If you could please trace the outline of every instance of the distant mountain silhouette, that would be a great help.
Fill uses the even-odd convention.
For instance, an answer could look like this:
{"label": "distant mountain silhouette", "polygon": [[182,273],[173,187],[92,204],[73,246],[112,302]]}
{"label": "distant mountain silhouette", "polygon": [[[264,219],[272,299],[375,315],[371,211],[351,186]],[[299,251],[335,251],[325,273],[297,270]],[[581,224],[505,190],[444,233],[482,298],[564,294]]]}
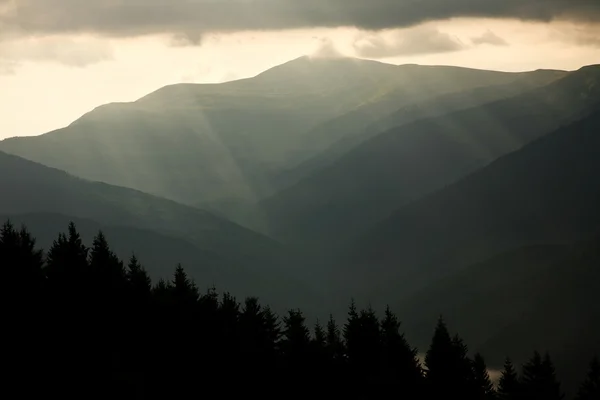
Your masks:
{"label": "distant mountain silhouette", "polygon": [[376,136],[344,155],[331,165],[318,170],[295,185],[264,200],[261,204],[271,223],[271,234],[288,242],[321,243],[326,247],[360,233],[371,225],[385,218],[394,210],[454,182],[500,157],[564,125],[581,118],[600,107],[600,66],[591,66],[574,72],[555,82],[519,95],[433,118],[426,118],[403,125]]}
{"label": "distant mountain silhouette", "polygon": [[83,116],[69,126],[37,137],[17,138],[0,141],[0,150],[65,171],[84,178],[132,188],[187,204],[211,209],[254,226],[261,226],[261,218],[249,218],[248,223],[238,211],[290,184],[281,178],[280,171],[285,170],[317,154],[341,138],[346,132],[340,129],[311,132],[314,127],[356,109],[367,109],[378,115],[397,110],[402,105],[420,101],[440,95],[479,87],[512,82],[519,74],[475,70],[451,67],[398,66],[371,61],[347,58],[325,59],[303,57],[271,69],[253,78],[218,84],[180,84],[164,87],[132,103],[119,103],[102,106]]}
{"label": "distant mountain silhouette", "polygon": [[[82,223],[82,230],[89,240],[101,228],[107,230],[118,243],[115,247],[121,250],[121,254],[136,251],[140,259],[144,259],[156,277],[169,272],[156,269],[177,262],[188,262],[190,272],[200,285],[209,286],[214,284],[225,288],[230,287],[245,293],[253,293],[258,287],[269,297],[276,297],[277,302],[284,302],[296,293],[302,293],[302,299],[307,299],[306,284],[293,277],[293,262],[280,244],[266,237],[204,211],[130,189],[93,182],[74,177],[64,172],[0,152],[0,185],[2,192],[0,199],[0,213],[4,218],[11,217],[15,223],[25,223],[47,246],[49,237],[54,239],[58,233],[55,229],[65,229],[71,219]],[[288,283],[286,291],[279,290],[283,281]],[[167,252],[160,256],[156,251]],[[281,266],[289,266],[286,271]]]}

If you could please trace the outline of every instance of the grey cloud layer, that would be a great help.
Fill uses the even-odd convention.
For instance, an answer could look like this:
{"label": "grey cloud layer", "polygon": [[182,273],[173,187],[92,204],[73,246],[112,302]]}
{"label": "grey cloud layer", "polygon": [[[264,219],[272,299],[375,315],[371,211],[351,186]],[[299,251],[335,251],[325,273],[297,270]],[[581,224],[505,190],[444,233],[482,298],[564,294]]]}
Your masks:
{"label": "grey cloud layer", "polygon": [[114,36],[131,36],[150,33],[177,33],[194,36],[207,31],[233,31],[253,29],[286,29],[290,28],[354,26],[373,30],[414,25],[424,21],[466,16],[506,17],[530,20],[548,21],[558,17],[581,21],[600,21],[600,0],[594,0],[261,0],[0,0],[0,29],[10,29],[25,33],[40,33],[90,32]]}

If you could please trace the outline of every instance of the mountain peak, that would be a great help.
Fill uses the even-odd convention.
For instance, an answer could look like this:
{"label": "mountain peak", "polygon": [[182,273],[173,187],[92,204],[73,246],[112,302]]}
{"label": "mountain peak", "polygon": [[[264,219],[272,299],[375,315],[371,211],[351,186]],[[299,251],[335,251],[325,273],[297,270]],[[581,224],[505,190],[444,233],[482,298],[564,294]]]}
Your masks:
{"label": "mountain peak", "polygon": [[301,77],[310,78],[330,79],[342,75],[346,76],[353,75],[364,75],[370,73],[376,73],[382,70],[394,70],[397,66],[376,61],[343,56],[329,56],[325,57],[310,55],[305,55],[297,58],[271,68],[257,75],[256,78],[261,79],[288,79],[292,78],[297,79]]}

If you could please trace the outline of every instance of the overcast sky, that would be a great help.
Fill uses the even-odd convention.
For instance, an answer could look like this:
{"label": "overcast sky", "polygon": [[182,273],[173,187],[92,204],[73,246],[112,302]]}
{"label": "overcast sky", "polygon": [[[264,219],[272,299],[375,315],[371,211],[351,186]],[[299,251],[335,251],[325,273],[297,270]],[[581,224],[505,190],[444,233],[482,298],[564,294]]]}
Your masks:
{"label": "overcast sky", "polygon": [[572,70],[588,64],[600,63],[600,0],[229,0],[0,0],[0,137],[40,134],[66,125],[98,105],[114,101],[132,101],[164,85],[183,82],[219,82],[251,76],[273,66],[306,54],[340,54],[395,63],[442,64],[511,71],[547,68]]}

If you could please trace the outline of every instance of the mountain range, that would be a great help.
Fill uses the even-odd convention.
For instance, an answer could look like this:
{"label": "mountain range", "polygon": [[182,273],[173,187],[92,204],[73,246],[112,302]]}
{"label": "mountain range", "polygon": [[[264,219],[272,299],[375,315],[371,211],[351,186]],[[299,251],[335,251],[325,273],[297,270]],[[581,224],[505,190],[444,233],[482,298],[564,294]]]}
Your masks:
{"label": "mountain range", "polygon": [[[358,59],[301,57],[251,78],[220,84],[181,84],[164,87],[136,101],[100,106],[66,127],[39,136],[10,138],[0,142],[0,218],[27,225],[46,250],[69,221],[75,221],[87,243],[102,229],[121,258],[137,255],[154,277],[167,277],[181,261],[202,289],[213,285],[240,296],[258,293],[280,310],[295,304],[325,319],[325,311],[342,316],[350,298],[379,307],[388,303],[402,315],[407,336],[421,347],[433,320],[442,312],[456,329],[499,364],[509,347],[518,361],[530,356],[524,353],[537,345],[557,353],[561,372],[591,348],[600,351],[594,338],[600,336],[600,313],[593,300],[599,289],[597,244],[600,236],[600,158],[600,64],[571,71],[543,70],[511,73],[442,66],[394,65]],[[587,332],[576,344],[573,332]]]}

